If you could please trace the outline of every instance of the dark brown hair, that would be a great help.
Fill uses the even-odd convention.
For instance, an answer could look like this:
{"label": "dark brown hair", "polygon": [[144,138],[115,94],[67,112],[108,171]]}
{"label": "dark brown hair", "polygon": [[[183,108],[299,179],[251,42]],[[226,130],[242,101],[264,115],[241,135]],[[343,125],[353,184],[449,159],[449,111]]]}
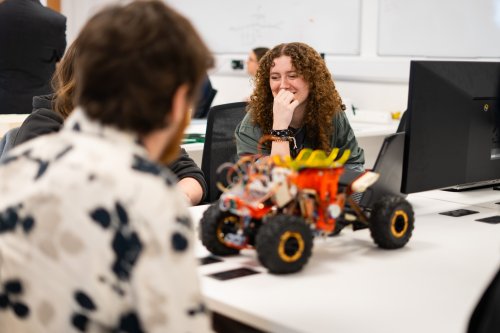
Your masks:
{"label": "dark brown hair", "polygon": [[252,50],[256,57],[257,62],[261,61],[260,60],[269,49],[270,48],[262,47],[257,47]]}
{"label": "dark brown hair", "polygon": [[165,123],[166,115],[170,113],[174,94],[182,84],[187,84],[189,99],[194,102],[201,81],[207,71],[213,64],[213,59],[208,49],[189,21],[161,1],[148,0],[133,2],[125,6],[111,6],[98,13],[89,20],[79,35],[79,46],[75,60],[75,72],[76,78],[75,103],[82,106],[89,117],[108,125],[135,132],[141,135],[169,125]]}
{"label": "dark brown hair", "polygon": [[270,133],[273,121],[273,113],[272,109],[274,100],[270,86],[270,71],[276,58],[283,56],[290,56],[293,67],[297,72],[309,85],[309,94],[306,102],[304,124],[308,137],[316,144],[315,149],[330,151],[330,139],[333,132],[333,118],[338,112],[342,112],[342,101],[336,89],[331,75],[319,53],[306,44],[302,43],[279,44],[265,54],[260,61],[255,80],[255,88],[250,98],[249,107],[254,123],[260,126],[264,134]]}

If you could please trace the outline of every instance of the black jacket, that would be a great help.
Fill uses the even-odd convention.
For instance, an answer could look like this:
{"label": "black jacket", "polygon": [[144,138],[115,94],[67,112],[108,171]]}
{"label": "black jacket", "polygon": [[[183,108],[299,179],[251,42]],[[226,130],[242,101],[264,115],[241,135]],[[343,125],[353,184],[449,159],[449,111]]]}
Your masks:
{"label": "black jacket", "polygon": [[[20,127],[13,141],[13,147],[38,136],[59,131],[63,124],[64,119],[59,114],[52,110],[52,101],[53,95],[45,95],[43,96],[37,96],[33,97],[33,111],[25,120]],[[168,166],[179,179],[190,177],[196,179],[200,184],[203,189],[203,196],[202,201],[205,197],[207,192],[207,185],[202,171],[190,157],[182,147],[179,158],[173,162]]]}
{"label": "black jacket", "polygon": [[62,125],[64,120],[62,116],[52,110],[52,99],[53,95],[45,95],[41,96],[36,96],[32,98],[33,111],[24,121],[20,127],[13,141],[13,147],[41,135],[47,134],[59,131]]}
{"label": "black jacket", "polygon": [[63,15],[43,6],[39,0],[6,0],[0,3],[0,114],[17,113],[30,113],[33,96],[51,93],[50,79],[55,69],[56,62],[60,60],[66,48],[66,19]]}
{"label": "black jacket", "polygon": [[470,319],[467,332],[470,333],[487,333],[500,332],[500,269],[485,291],[476,307]]}

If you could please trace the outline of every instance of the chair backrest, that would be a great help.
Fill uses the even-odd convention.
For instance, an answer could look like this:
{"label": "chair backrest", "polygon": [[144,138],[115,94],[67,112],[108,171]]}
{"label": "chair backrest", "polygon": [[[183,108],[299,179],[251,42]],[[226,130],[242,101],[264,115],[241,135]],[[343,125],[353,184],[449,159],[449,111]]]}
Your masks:
{"label": "chair backrest", "polygon": [[197,102],[192,114],[192,118],[206,118],[209,110],[214,99],[218,91],[212,87],[211,82],[208,77],[204,81],[201,91],[198,102]]}
{"label": "chair backrest", "polygon": [[401,193],[401,189],[403,168],[403,160],[405,137],[405,132],[400,132],[389,135],[385,137],[372,171],[379,173],[379,179],[363,193],[360,203],[361,207],[372,207],[375,202],[376,202],[385,195],[398,195],[406,198],[406,194]]}
{"label": "chair backrest", "polygon": [[396,133],[405,132],[406,130],[408,120],[407,119],[408,115],[407,111],[404,111],[401,117],[398,127],[396,131]]}
{"label": "chair backrest", "polygon": [[217,181],[224,179],[224,175],[217,174],[217,170],[221,164],[228,162],[234,162],[237,160],[236,151],[236,144],[234,134],[237,124],[242,120],[246,113],[247,102],[238,102],[220,105],[211,108],[208,114],[204,145],[202,159],[202,168],[208,187],[208,191],[206,201],[209,203],[213,202],[219,198],[221,192],[217,187]]}

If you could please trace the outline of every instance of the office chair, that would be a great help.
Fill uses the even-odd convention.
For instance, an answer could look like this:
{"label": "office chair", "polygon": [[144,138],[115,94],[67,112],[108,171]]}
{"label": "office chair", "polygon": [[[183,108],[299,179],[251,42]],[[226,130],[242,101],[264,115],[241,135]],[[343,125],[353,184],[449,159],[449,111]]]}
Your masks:
{"label": "office chair", "polygon": [[204,82],[201,89],[201,93],[198,101],[192,114],[192,118],[206,118],[209,110],[214,99],[218,91],[212,87],[210,79],[207,77]]}
{"label": "office chair", "polygon": [[408,120],[407,119],[408,115],[407,110],[405,110],[402,115],[397,129],[396,132],[396,133],[405,132],[406,130]]}
{"label": "office chair", "polygon": [[237,159],[234,132],[237,125],[245,116],[247,104],[246,102],[236,102],[212,107],[208,113],[204,147],[202,157],[202,164],[201,168],[204,174],[208,187],[208,193],[205,202],[210,203],[216,201],[222,193],[217,187],[217,181],[221,181],[225,179],[225,175],[217,174],[217,170],[221,164],[228,162],[235,162]]}

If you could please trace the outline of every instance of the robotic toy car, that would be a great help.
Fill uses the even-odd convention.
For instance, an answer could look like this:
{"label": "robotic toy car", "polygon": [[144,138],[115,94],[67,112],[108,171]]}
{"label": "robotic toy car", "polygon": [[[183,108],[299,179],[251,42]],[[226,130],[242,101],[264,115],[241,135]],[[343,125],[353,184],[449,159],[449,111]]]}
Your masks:
{"label": "robotic toy car", "polygon": [[375,243],[381,248],[394,249],[403,247],[410,239],[414,225],[414,215],[412,207],[405,198],[397,195],[384,196],[369,207],[361,207],[354,198],[357,193],[362,193],[377,180],[378,174],[370,171],[354,172],[343,167],[350,153],[346,150],[338,159],[339,149],[334,149],[328,157],[324,151],[318,150],[303,149],[295,159],[276,156],[262,158],[258,160],[254,157],[244,157],[231,167],[228,173],[229,185],[216,203],[212,204],[205,212],[200,222],[200,237],[203,244],[213,254],[221,256],[237,254],[240,250],[250,248],[256,249],[259,261],[272,273],[283,274],[296,272],[302,269],[311,255],[313,244],[313,237],[317,235],[332,235],[340,232],[343,226],[352,224],[354,230],[368,227]]}

